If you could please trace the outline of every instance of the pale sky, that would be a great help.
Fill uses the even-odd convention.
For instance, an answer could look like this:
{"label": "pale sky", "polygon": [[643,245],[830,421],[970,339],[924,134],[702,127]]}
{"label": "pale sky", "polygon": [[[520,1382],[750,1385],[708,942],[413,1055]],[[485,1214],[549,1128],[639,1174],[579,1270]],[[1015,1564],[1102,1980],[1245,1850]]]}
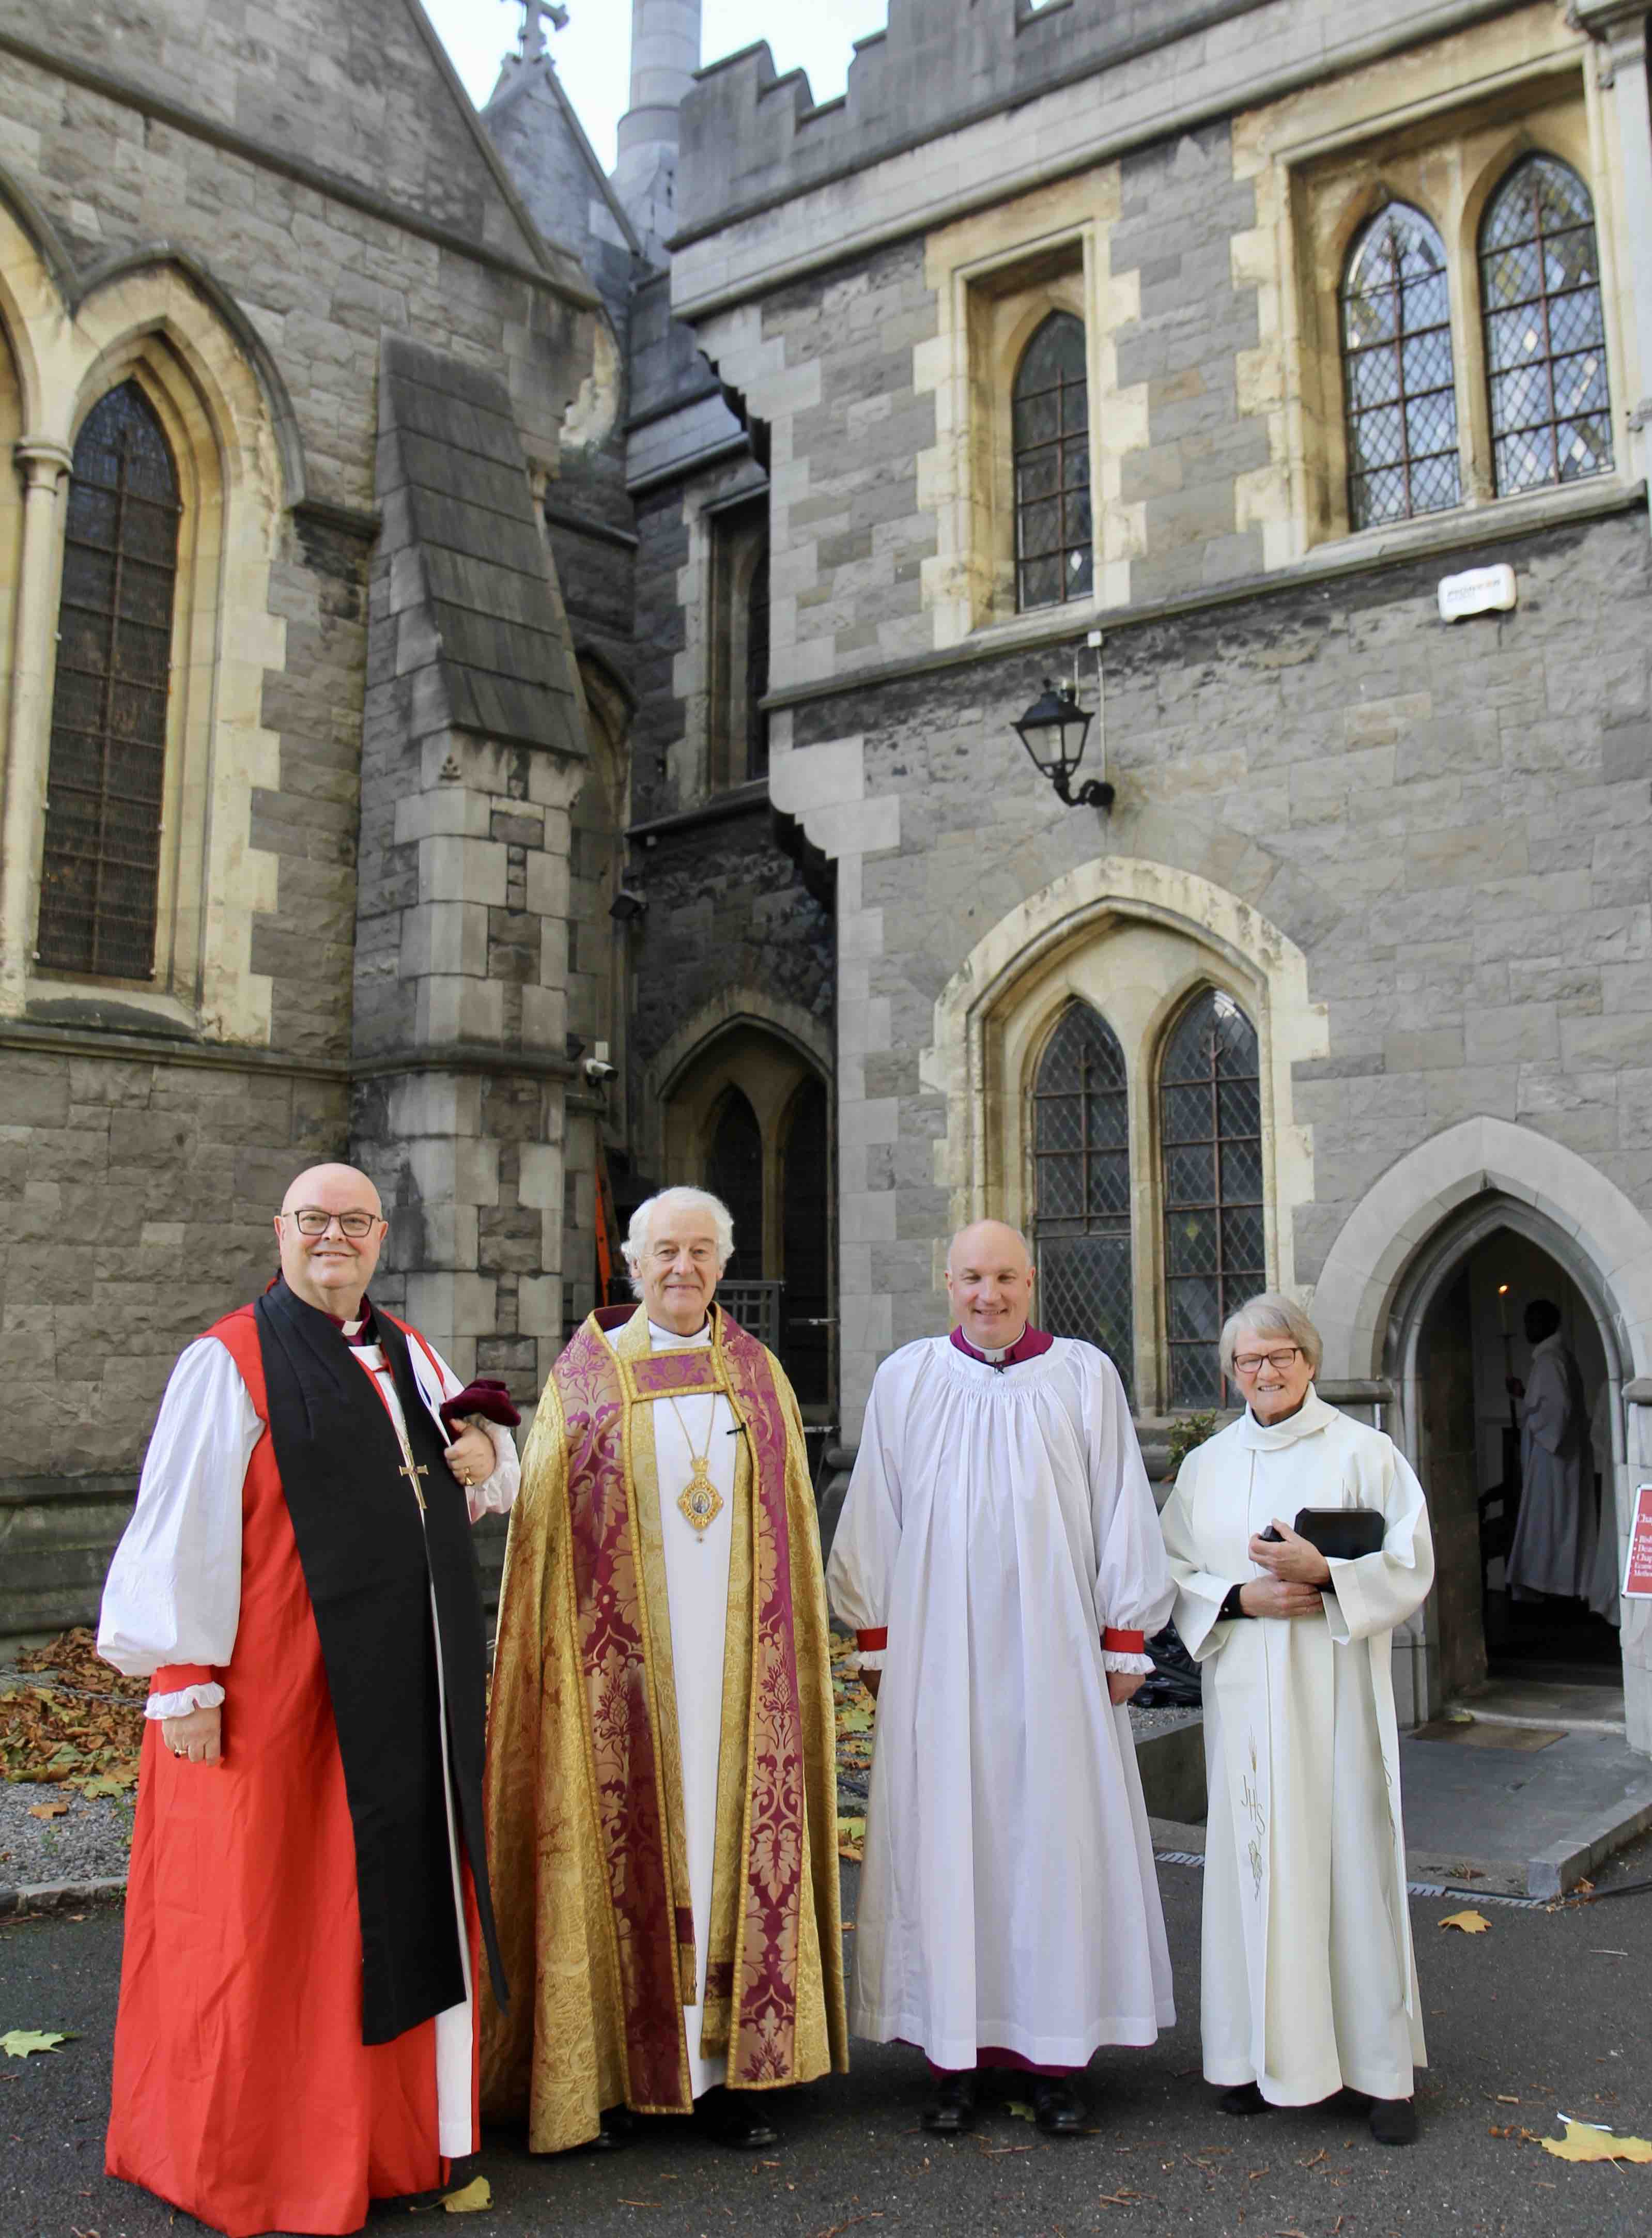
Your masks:
{"label": "pale sky", "polygon": [[[888,0],[704,0],[703,60],[712,61],[766,37],[777,70],[805,68],[816,98],[827,99],[843,92],[854,40],[886,26]],[[601,161],[612,168],[618,122],[628,104],[631,10],[624,0],[567,0],[571,18],[565,31],[547,31],[560,76]],[[501,57],[516,45],[522,21],[519,0],[423,0],[471,96],[479,107],[492,91]]]}

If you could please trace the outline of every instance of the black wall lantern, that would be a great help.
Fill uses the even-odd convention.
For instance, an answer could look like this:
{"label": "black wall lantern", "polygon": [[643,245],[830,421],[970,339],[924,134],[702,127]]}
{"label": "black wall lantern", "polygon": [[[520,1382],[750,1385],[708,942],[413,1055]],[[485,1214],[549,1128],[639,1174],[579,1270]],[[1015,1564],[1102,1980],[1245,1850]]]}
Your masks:
{"label": "black wall lantern", "polygon": [[1051,679],[1044,679],[1042,695],[1014,725],[1036,769],[1050,781],[1059,798],[1069,807],[1081,805],[1110,811],[1115,797],[1113,785],[1105,781],[1086,781],[1075,793],[1070,785],[1081,760],[1093,718],[1078,705],[1075,685],[1058,685]]}

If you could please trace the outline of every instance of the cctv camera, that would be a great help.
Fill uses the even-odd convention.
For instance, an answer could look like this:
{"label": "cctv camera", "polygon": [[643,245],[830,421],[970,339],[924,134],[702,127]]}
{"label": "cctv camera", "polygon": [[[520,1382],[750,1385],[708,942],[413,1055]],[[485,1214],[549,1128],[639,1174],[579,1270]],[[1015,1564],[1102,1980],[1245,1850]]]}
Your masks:
{"label": "cctv camera", "polygon": [[586,1078],[594,1084],[605,1083],[616,1076],[617,1069],[612,1063],[594,1056],[585,1058],[583,1067]]}

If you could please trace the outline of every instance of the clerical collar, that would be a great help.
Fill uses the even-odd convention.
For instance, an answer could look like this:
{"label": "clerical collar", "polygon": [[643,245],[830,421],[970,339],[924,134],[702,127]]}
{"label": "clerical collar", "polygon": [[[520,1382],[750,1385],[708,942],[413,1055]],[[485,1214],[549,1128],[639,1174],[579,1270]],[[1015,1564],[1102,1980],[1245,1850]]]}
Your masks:
{"label": "clerical collar", "polygon": [[698,1330],[686,1335],[655,1323],[649,1318],[648,1326],[651,1341],[655,1346],[673,1345],[692,1345],[710,1343],[711,1334],[710,1321],[709,1316]]}
{"label": "clerical collar", "polygon": [[324,1316],[336,1327],[352,1348],[371,1348],[380,1342],[373,1311],[370,1301],[364,1296],[360,1318],[350,1321],[327,1312]]}
{"label": "clerical collar", "polygon": [[965,1338],[961,1327],[954,1327],[950,1335],[951,1344],[966,1356],[999,1370],[1040,1357],[1052,1347],[1054,1341],[1052,1336],[1028,1323],[1011,1346],[994,1351],[984,1351],[976,1347]]}

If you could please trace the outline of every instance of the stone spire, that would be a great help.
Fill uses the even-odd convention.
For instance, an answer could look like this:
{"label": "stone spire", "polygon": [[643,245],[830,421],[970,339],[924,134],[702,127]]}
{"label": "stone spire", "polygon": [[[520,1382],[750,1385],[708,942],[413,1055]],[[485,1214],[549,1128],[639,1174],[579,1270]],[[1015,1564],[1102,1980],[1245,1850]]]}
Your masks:
{"label": "stone spire", "polygon": [[632,0],[631,105],[618,126],[618,159],[612,182],[651,260],[664,262],[663,243],[675,229],[675,193],[681,103],[701,63],[702,0]]}

